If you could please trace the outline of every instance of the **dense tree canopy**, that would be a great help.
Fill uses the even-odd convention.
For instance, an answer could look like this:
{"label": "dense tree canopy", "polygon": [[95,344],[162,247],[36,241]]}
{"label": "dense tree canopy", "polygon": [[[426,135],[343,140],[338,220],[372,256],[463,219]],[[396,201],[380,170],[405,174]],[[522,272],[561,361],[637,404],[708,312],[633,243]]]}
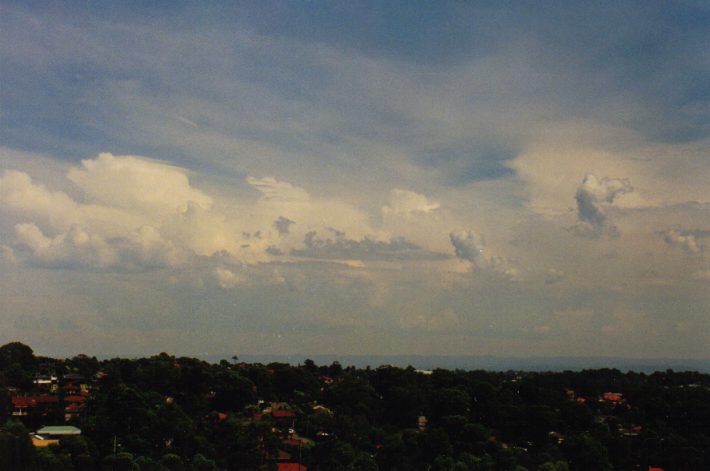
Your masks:
{"label": "dense tree canopy", "polygon": [[[360,369],[335,364],[320,366],[309,360],[297,366],[282,363],[252,364],[223,361],[216,365],[191,358],[177,358],[164,353],[149,358],[101,360],[83,355],[63,360],[35,357],[30,347],[16,342],[0,348],[0,469],[35,470],[226,470],[275,469],[279,463],[301,462],[311,470],[529,470],[552,471],[643,469],[656,465],[665,469],[710,470],[710,376],[694,372],[623,373],[613,369],[535,373],[444,370],[425,372],[390,366]],[[29,434],[45,425],[63,425],[65,419],[82,430],[82,435],[62,438],[57,445],[35,448]],[[40,378],[56,378],[51,381],[32,381]]]}

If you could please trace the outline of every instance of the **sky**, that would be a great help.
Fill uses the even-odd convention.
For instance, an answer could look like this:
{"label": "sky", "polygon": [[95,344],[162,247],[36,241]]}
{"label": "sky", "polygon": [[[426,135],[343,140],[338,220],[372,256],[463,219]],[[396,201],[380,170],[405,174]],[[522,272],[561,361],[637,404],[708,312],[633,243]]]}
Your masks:
{"label": "sky", "polygon": [[701,1],[445,1],[39,2],[1,1],[0,19],[0,343],[19,340],[48,355],[255,354],[559,356],[710,359],[710,28],[710,6]]}

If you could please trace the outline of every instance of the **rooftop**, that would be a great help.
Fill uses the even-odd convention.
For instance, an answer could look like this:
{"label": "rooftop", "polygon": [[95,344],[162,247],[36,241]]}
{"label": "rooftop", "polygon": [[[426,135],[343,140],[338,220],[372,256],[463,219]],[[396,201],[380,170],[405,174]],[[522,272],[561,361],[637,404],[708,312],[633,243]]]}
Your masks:
{"label": "rooftop", "polygon": [[47,435],[51,436],[64,435],[80,435],[82,431],[78,428],[73,426],[45,426],[35,432],[39,435]]}

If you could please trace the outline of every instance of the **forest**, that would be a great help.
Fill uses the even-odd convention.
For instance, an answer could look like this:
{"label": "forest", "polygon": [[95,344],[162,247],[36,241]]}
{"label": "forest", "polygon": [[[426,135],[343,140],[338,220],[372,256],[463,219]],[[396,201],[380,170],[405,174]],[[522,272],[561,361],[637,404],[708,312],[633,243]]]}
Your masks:
{"label": "forest", "polygon": [[319,365],[308,359],[302,364],[240,362],[237,356],[214,363],[164,353],[140,359],[115,358],[102,360],[82,354],[64,360],[38,356],[26,345],[15,341],[0,347],[0,470],[206,471],[211,470],[346,470],[445,471],[488,470],[532,471],[621,470],[710,470],[710,375],[693,372],[660,371],[648,374],[607,369],[549,372],[436,370],[428,371],[390,366],[358,368],[339,364]]}

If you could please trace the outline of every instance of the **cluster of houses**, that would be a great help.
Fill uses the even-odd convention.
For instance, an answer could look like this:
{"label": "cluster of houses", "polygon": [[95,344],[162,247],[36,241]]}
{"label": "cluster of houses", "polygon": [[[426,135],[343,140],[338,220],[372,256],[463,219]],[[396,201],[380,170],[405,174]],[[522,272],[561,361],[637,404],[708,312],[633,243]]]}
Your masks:
{"label": "cluster of houses", "polygon": [[[259,401],[259,410],[253,413],[251,420],[257,422],[270,418],[274,424],[274,431],[282,432],[283,438],[280,447],[275,454],[264,453],[264,461],[276,463],[277,471],[307,471],[307,467],[299,462],[296,456],[303,448],[309,448],[315,445],[314,440],[300,436],[295,430],[297,415],[293,407],[285,402],[273,402],[267,405],[263,401]],[[332,414],[331,410],[324,406],[315,404],[312,411],[317,414]],[[227,414],[218,412],[218,418],[223,421],[228,418]],[[322,432],[319,438],[327,438],[328,433]]]}
{"label": "cluster of houses", "polygon": [[[641,425],[629,424],[620,424],[614,415],[596,415],[594,420],[598,423],[603,423],[609,425],[614,424],[619,435],[629,438],[638,436],[643,429]],[[597,401],[602,410],[610,411],[619,406],[625,407],[629,409],[631,408],[623,394],[618,392],[605,392],[598,396]],[[566,396],[568,400],[584,404],[588,401],[585,397],[576,395],[574,390],[566,389]],[[564,435],[557,432],[550,432],[550,437],[556,439],[559,444],[563,443],[565,438]],[[650,466],[648,471],[664,471],[663,468]]]}
{"label": "cluster of houses", "polygon": [[[56,374],[46,375],[37,375],[33,380],[33,393],[22,392],[16,389],[11,390],[12,416],[20,418],[28,417],[45,419],[54,422],[62,420],[66,423],[71,422],[83,412],[90,394],[90,385],[84,376],[78,373],[69,373],[59,378]],[[58,443],[62,437],[82,434],[79,428],[69,425],[64,424],[42,427],[32,434],[32,443],[37,447],[43,447]]]}

